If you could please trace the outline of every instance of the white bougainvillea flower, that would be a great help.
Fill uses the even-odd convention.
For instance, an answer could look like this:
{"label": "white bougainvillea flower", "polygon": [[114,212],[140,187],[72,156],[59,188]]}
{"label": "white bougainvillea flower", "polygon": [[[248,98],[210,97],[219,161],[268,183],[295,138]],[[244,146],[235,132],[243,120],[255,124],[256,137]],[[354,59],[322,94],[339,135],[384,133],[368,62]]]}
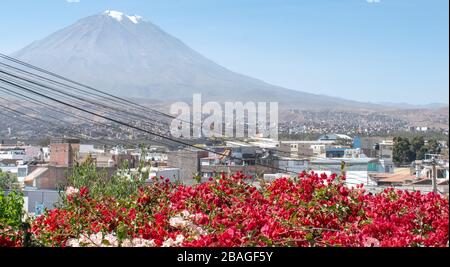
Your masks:
{"label": "white bougainvillea flower", "polygon": [[[119,241],[115,235],[111,234],[107,234],[106,236],[105,234],[104,240],[107,241],[107,246],[114,247],[118,247],[119,243]],[[102,242],[103,244],[106,242]]]}
{"label": "white bougainvillea flower", "polygon": [[170,238],[166,240],[165,240],[162,245],[162,247],[173,247],[175,245],[175,241],[171,238]]}
{"label": "white bougainvillea flower", "polygon": [[78,239],[76,239],[72,238],[74,239],[70,239],[66,242],[66,246],[69,247],[80,247],[80,243]]}
{"label": "white bougainvillea flower", "polygon": [[178,216],[176,216],[169,219],[169,223],[172,227],[179,228],[184,228],[188,225],[188,221],[183,218],[184,217]]}
{"label": "white bougainvillea flower", "polygon": [[69,186],[66,190],[66,196],[71,196],[75,194],[78,194],[79,193],[79,189],[77,188],[75,188],[71,186]]}

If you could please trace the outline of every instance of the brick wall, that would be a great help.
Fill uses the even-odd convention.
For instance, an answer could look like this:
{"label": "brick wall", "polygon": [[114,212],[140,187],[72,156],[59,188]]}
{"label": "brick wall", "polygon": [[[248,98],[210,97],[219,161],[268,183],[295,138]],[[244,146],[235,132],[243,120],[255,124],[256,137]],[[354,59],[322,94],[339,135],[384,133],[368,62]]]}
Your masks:
{"label": "brick wall", "polygon": [[[61,189],[60,188],[67,183],[67,179],[72,173],[72,168],[59,166],[48,166],[48,171],[37,179],[36,180],[36,186],[38,189],[53,190]],[[102,167],[98,167],[96,172],[101,173],[105,171],[107,178],[111,177],[116,172],[117,168],[113,167],[108,167],[104,168]]]}
{"label": "brick wall", "polygon": [[74,162],[74,161],[78,160],[79,156],[79,153],[80,145],[78,144],[63,143],[61,144],[50,144],[50,165],[55,166],[72,166]]}

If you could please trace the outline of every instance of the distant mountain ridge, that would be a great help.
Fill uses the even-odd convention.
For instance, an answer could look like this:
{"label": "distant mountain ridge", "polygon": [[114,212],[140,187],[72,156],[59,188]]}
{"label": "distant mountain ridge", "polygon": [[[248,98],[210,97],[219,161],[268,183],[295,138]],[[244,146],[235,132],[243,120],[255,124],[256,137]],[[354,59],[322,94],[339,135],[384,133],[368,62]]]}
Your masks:
{"label": "distant mountain ridge", "polygon": [[19,59],[117,95],[141,99],[154,99],[160,101],[191,101],[193,93],[201,93],[205,100],[222,101],[277,101],[283,105],[303,109],[341,108],[346,109],[377,109],[382,107],[376,104],[360,102],[302,92],[275,86],[253,78],[230,71],[201,55],[176,38],[166,33],[157,26],[139,16],[130,16],[118,11],[106,11],[106,12],[84,18],[65,28],[16,52],[12,56]]}
{"label": "distant mountain ridge", "polygon": [[449,107],[449,104],[443,103],[437,103],[417,104],[401,103],[393,102],[376,102],[375,104],[387,107],[390,107],[400,109],[439,109]]}

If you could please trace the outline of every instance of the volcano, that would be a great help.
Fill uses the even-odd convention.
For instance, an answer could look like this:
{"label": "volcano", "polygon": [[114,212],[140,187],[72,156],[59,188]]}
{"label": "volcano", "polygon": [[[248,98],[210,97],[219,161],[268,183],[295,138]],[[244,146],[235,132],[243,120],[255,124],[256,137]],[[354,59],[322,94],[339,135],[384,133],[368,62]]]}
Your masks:
{"label": "volcano", "polygon": [[178,39],[170,35],[154,24],[138,15],[129,15],[116,11],[105,11],[105,12],[84,18],[69,26],[27,46],[11,56],[105,91],[119,96],[140,99],[150,99],[162,101],[191,101],[193,93],[201,93],[204,100],[213,101],[276,101],[284,105],[301,109],[322,108],[368,108],[369,104],[282,88],[232,71],[215,63],[192,49]]}

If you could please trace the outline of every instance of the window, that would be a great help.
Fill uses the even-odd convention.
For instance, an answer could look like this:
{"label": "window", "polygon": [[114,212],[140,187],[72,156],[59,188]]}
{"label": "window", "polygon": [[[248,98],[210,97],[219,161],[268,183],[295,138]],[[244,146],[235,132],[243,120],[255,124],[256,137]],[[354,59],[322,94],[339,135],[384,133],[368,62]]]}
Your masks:
{"label": "window", "polygon": [[26,177],[27,175],[27,168],[18,168],[18,171],[17,176],[20,177]]}

